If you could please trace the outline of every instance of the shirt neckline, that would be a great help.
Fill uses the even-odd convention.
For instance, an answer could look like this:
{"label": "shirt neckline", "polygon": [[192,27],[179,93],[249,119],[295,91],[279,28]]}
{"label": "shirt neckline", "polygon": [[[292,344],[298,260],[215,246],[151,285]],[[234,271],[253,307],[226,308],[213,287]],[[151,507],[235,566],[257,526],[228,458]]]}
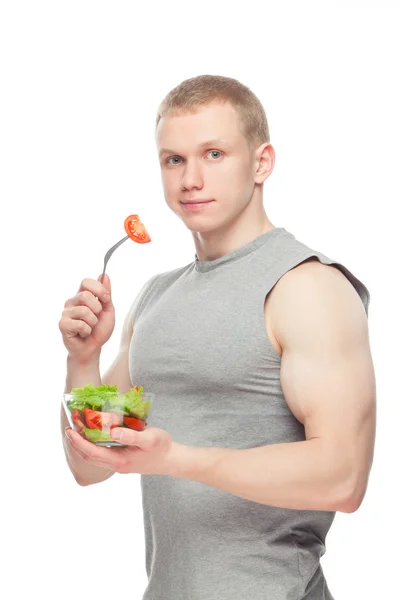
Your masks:
{"label": "shirt neckline", "polygon": [[216,259],[209,261],[200,261],[198,258],[197,253],[195,253],[195,269],[199,272],[207,272],[213,270],[221,265],[226,264],[249,254],[261,246],[265,244],[281,233],[287,230],[283,227],[274,227],[249,242],[230,252]]}

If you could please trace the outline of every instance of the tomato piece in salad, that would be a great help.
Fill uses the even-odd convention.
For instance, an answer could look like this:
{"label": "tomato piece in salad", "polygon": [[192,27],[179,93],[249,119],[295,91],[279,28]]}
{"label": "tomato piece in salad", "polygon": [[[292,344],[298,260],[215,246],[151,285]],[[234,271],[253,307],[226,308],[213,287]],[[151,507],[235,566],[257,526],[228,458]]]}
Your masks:
{"label": "tomato piece in salad", "polygon": [[148,233],[144,225],[137,214],[134,214],[127,217],[124,222],[124,228],[128,236],[134,241],[141,244],[147,243],[151,241],[150,235]]}
{"label": "tomato piece in salad", "polygon": [[123,419],[123,423],[129,428],[133,429],[137,431],[143,431],[147,425],[146,421],[132,417],[124,416]]}
{"label": "tomato piece in salad", "polygon": [[80,410],[76,409],[74,409],[71,414],[71,417],[74,424],[79,434],[81,432],[86,425],[85,425],[83,416]]}
{"label": "tomato piece in salad", "polygon": [[87,408],[83,408],[87,425],[87,427],[91,429],[108,430],[113,426],[118,426],[122,424],[123,420],[123,413],[113,413],[97,411]]}

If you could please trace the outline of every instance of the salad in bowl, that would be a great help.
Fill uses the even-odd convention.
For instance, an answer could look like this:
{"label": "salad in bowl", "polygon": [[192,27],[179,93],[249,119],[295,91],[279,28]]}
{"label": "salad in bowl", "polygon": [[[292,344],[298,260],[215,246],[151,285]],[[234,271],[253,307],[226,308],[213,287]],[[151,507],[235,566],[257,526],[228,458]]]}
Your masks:
{"label": "salad in bowl", "polygon": [[88,441],[101,446],[121,446],[125,445],[112,439],[110,433],[113,427],[125,427],[139,431],[143,431],[147,425],[147,420],[154,394],[143,392],[143,386],[134,386],[126,393],[118,392],[117,387],[105,384],[96,387],[91,383],[81,388],[72,388],[70,393],[63,394],[63,404],[70,426]]}

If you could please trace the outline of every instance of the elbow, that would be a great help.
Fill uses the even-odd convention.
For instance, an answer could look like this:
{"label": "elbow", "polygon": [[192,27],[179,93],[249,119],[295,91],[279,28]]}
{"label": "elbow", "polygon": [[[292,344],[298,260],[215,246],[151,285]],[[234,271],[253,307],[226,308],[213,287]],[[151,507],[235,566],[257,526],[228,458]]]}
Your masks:
{"label": "elbow", "polygon": [[69,469],[76,483],[81,487],[85,487],[89,485],[90,485],[90,481],[81,477],[78,473],[77,474],[69,461],[68,463]]}
{"label": "elbow", "polygon": [[341,504],[340,508],[340,512],[348,513],[352,513],[356,512],[361,505],[362,501],[363,500],[358,497],[354,496],[347,499]]}
{"label": "elbow", "polygon": [[84,479],[74,474],[74,477],[77,484],[81,487],[85,487],[99,483],[105,481],[113,476],[115,472],[111,470],[112,471],[107,471],[106,474],[99,476],[96,478],[88,479]]}
{"label": "elbow", "polygon": [[74,478],[77,484],[81,487],[85,487],[91,484],[86,480],[80,478],[74,474]]}
{"label": "elbow", "polygon": [[357,511],[360,507],[364,498],[366,492],[367,484],[364,480],[361,484],[357,478],[353,478],[350,483],[344,486],[345,492],[346,493],[342,494],[339,510],[345,513],[353,513]]}

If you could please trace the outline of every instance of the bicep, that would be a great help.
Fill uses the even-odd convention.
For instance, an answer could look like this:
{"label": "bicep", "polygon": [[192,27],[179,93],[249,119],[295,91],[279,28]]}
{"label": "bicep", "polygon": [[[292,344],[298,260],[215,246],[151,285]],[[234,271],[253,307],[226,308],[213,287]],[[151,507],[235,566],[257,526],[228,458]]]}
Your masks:
{"label": "bicep", "polygon": [[288,280],[279,310],[279,341],[282,347],[281,368],[281,386],[288,406],[299,421],[304,425],[306,439],[319,438],[331,448],[349,459],[355,471],[360,472],[366,477],[372,461],[375,431],[375,407],[376,397],[374,369],[370,350],[367,317],[359,295],[343,274],[317,264],[298,271]]}

